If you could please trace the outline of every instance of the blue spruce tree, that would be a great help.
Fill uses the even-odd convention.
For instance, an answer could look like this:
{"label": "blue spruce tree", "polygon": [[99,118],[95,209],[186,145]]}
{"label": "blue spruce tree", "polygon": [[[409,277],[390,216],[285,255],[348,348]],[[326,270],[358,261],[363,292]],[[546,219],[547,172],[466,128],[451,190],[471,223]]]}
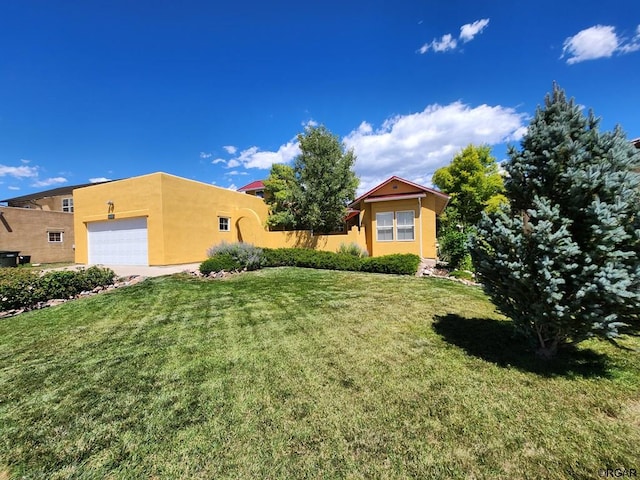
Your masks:
{"label": "blue spruce tree", "polygon": [[511,208],[490,216],[484,215],[471,246],[474,263],[486,291],[501,311],[513,321],[517,329],[530,337],[537,346],[537,353],[544,358],[552,357],[560,347],[595,336],[613,341],[622,334],[638,334],[640,325],[640,152],[632,146],[621,129],[603,133],[598,130],[599,121],[591,111],[587,116],[555,83],[552,93],[546,97],[544,108],[539,107],[518,150],[510,148],[505,187]]}

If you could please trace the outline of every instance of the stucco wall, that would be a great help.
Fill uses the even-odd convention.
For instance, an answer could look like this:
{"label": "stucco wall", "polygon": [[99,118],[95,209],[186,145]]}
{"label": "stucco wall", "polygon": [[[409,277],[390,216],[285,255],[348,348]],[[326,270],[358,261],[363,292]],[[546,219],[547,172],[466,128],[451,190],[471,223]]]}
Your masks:
{"label": "stucco wall", "polygon": [[312,235],[310,231],[278,231],[266,232],[260,246],[271,248],[311,248],[326,251],[336,252],[341,244],[347,244],[355,243],[365,250],[367,250],[365,229],[363,226],[359,231],[356,225],[350,231],[345,234],[321,235]]}
{"label": "stucco wall", "polygon": [[[109,213],[113,214],[113,220],[136,217],[147,217],[149,265],[166,265],[204,261],[208,248],[224,241],[233,242],[242,237],[248,240],[265,231],[264,225],[268,211],[265,203],[256,197],[163,173],[156,173],[78,189],[74,191],[76,239],[76,263],[88,263],[87,223],[107,220]],[[230,217],[230,232],[219,231],[219,216]],[[108,201],[113,202],[113,212],[109,211]]]}
{"label": "stucco wall", "polygon": [[[19,251],[21,255],[31,255],[31,263],[43,263],[74,262],[74,225],[73,214],[33,209],[8,207],[0,207],[0,250]],[[48,231],[62,233],[62,242],[49,242]]]}

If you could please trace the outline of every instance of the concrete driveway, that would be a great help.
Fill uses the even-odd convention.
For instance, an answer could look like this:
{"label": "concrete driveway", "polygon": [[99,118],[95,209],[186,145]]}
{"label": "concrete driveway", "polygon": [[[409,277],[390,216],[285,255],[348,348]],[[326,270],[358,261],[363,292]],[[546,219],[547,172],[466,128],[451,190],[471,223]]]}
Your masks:
{"label": "concrete driveway", "polygon": [[[187,264],[164,266],[151,266],[107,265],[96,265],[102,267],[109,268],[114,271],[117,276],[120,277],[132,276],[137,275],[145,277],[156,277],[189,271],[187,272],[197,271],[200,263],[192,263]],[[79,264],[74,266],[62,267],[51,269],[52,270],[69,270],[89,267],[89,265],[83,265]]]}

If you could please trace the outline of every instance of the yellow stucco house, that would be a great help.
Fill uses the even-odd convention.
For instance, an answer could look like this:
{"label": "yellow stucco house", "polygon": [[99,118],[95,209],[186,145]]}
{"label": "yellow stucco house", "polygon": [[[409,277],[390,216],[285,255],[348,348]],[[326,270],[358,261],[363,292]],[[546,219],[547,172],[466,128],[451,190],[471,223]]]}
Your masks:
{"label": "yellow stucco house", "polygon": [[264,247],[306,247],[334,251],[343,243],[356,243],[374,256],[396,253],[415,253],[425,258],[436,258],[436,217],[446,206],[448,196],[394,176],[352,202],[345,233],[332,235],[313,235],[307,231],[269,231],[266,226],[268,206],[260,196],[230,190],[160,172],[74,190],[75,262],[83,264],[125,265],[168,265],[203,261],[209,248],[219,243],[241,241]]}

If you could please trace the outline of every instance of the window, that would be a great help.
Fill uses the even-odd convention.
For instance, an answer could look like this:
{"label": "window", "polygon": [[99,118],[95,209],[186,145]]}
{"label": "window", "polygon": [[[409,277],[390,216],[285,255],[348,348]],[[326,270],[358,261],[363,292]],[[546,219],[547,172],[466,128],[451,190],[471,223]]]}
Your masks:
{"label": "window", "polygon": [[393,212],[384,212],[376,214],[377,241],[393,241],[393,222],[394,216]]}
{"label": "window", "polygon": [[415,211],[400,211],[396,213],[396,218],[397,240],[402,241],[412,241],[415,239],[414,230],[414,221]]}
{"label": "window", "polygon": [[46,233],[48,233],[48,242],[55,243],[62,243],[63,239],[63,236],[62,232],[58,231],[51,231]]}
{"label": "window", "polygon": [[65,198],[63,199],[62,200],[62,211],[65,212],[70,212],[70,213],[74,212],[73,199],[74,198]]}
{"label": "window", "polygon": [[228,217],[218,217],[219,221],[219,230],[222,231],[230,231],[230,218]]}

